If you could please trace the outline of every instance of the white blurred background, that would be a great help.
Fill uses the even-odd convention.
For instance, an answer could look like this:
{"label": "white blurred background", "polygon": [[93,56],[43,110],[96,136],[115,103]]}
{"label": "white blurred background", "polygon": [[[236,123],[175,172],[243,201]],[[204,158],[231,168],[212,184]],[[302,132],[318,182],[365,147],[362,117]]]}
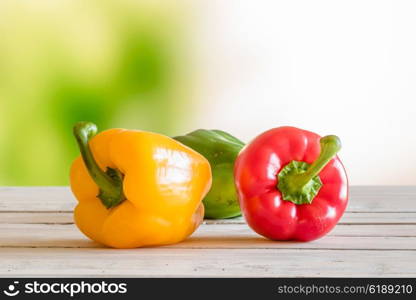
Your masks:
{"label": "white blurred background", "polygon": [[336,134],[341,137],[344,146],[340,153],[349,175],[351,184],[402,185],[416,184],[416,103],[416,1],[382,1],[378,0],[342,1],[283,1],[249,0],[229,1],[215,0],[202,0],[194,3],[198,24],[192,28],[199,55],[198,61],[201,78],[195,97],[197,109],[187,131],[197,127],[225,129],[246,141],[267,129],[284,125],[290,125],[316,132],[321,135]]}

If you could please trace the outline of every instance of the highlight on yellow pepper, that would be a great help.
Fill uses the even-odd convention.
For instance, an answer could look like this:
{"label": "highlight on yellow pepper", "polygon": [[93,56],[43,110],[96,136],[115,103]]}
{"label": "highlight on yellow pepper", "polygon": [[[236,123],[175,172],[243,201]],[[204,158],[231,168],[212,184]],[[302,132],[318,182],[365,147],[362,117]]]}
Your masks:
{"label": "highlight on yellow pepper", "polygon": [[169,137],[160,134],[136,130],[110,129],[97,134],[97,126],[89,122],[79,122],[74,127],[74,132],[81,154],[72,164],[70,174],[70,183],[73,194],[79,200],[74,212],[75,225],[89,238],[104,245],[116,248],[131,248],[172,244],[184,240],[196,230],[203,220],[204,212],[202,200],[211,187],[212,176],[209,162],[200,154]]}

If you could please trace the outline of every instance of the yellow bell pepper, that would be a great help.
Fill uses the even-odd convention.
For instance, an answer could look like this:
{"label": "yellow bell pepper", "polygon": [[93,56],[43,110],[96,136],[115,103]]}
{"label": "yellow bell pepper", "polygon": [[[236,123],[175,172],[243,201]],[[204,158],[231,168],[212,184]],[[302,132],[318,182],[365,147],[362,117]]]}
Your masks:
{"label": "yellow bell pepper", "polygon": [[208,161],[201,155],[180,143],[166,136],[150,132],[120,129],[110,129],[96,135],[97,127],[91,122],[78,122],[73,129],[82,155],[73,162],[70,173],[70,182],[72,191],[78,200],[74,213],[74,219],[77,226],[86,236],[95,241],[114,248],[133,248],[147,246],[165,245],[180,242],[193,233],[203,220],[204,212],[202,200],[211,187],[211,170]]}

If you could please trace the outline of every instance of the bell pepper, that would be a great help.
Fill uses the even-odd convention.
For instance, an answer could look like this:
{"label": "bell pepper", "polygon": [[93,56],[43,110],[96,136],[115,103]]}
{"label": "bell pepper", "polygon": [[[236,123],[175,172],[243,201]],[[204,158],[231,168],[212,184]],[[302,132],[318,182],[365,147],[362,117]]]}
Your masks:
{"label": "bell pepper", "polygon": [[203,156],[169,137],[154,133],[142,131],[119,129],[106,130],[96,135],[97,127],[88,121],[75,124],[74,132],[81,154],[72,164],[70,175],[71,189],[78,201],[74,214],[75,223],[86,236],[95,241],[114,248],[132,248],[170,244],[180,242],[192,234],[202,221],[204,212],[202,199],[207,193],[211,184],[211,172],[209,163]]}
{"label": "bell pepper", "polygon": [[241,212],[235,187],[233,173],[235,160],[239,152],[243,148],[244,143],[230,134],[220,130],[208,130],[200,129],[185,135],[174,137],[175,140],[179,141],[189,147],[203,155],[210,163],[212,170],[213,182],[210,190],[203,200],[205,211],[205,218],[210,219],[219,219],[236,217],[241,215]]}
{"label": "bell pepper", "polygon": [[235,163],[235,181],[237,188],[241,207],[246,220],[250,227],[259,234],[273,240],[292,240],[309,241],[321,237],[330,231],[336,224],[345,211],[348,200],[348,182],[346,173],[342,163],[336,154],[342,148],[339,138],[333,135],[323,137],[311,132],[292,127],[279,127],[265,132],[257,137],[241,151]]}

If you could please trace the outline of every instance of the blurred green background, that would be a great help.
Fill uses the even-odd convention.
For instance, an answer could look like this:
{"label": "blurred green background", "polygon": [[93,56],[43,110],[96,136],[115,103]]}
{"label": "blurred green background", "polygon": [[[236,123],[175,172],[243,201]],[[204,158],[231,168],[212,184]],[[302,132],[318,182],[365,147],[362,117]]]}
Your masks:
{"label": "blurred green background", "polygon": [[45,0],[41,1],[0,1],[0,185],[67,185],[69,166],[78,153],[71,131],[73,123],[82,120],[94,121],[101,130],[113,127],[134,128],[172,134],[185,119],[186,106],[189,101],[190,81],[186,31],[187,15],[179,1],[75,0]]}

